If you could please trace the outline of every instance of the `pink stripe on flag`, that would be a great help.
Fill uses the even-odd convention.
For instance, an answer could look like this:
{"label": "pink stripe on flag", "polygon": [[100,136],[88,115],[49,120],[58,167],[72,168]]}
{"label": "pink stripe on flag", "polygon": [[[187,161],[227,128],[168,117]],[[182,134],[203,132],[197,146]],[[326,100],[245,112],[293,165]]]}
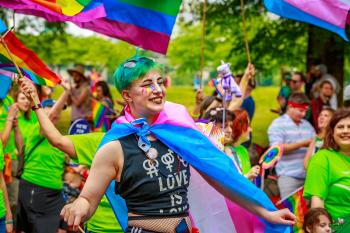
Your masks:
{"label": "pink stripe on flag", "polygon": [[104,18],[99,18],[89,22],[81,23],[76,23],[78,26],[98,32],[111,37],[117,38],[142,48],[163,54],[166,54],[168,47],[168,45],[171,37],[165,34],[153,31],[130,24],[117,21],[111,20]]}
{"label": "pink stripe on flag", "polygon": [[343,2],[339,0],[283,0],[292,5],[302,11],[329,23],[341,28],[345,28],[348,12],[350,8],[350,5]]}
{"label": "pink stripe on flag", "polygon": [[0,70],[0,74],[1,74],[8,77],[13,78],[14,72],[9,71],[1,69]]}

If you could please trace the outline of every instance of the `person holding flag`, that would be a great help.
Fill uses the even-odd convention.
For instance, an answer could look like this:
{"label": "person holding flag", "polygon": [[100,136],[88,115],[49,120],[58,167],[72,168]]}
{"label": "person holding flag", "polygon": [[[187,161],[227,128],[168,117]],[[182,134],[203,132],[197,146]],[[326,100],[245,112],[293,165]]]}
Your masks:
{"label": "person holding flag", "polygon": [[[76,230],[81,222],[91,217],[111,181],[115,179],[116,192],[125,199],[128,213],[119,213],[121,218],[128,218],[126,233],[138,230],[138,232],[186,232],[191,230],[192,225],[188,215],[189,204],[187,195],[190,178],[190,164],[202,174],[210,184],[226,196],[252,212],[262,218],[267,232],[289,232],[289,227],[283,225],[294,224],[294,215],[287,210],[276,210],[266,195],[236,171],[230,159],[213,145],[205,136],[198,131],[192,119],[181,105],[165,102],[165,95],[164,80],[160,74],[160,65],[151,59],[144,57],[134,57],[123,62],[118,68],[115,74],[116,86],[127,103],[125,113],[105,136],[94,158],[88,179],[81,194],[75,202],[66,206],[61,213],[68,225],[73,225]],[[112,204],[118,205],[122,200]],[[196,144],[196,151],[192,150]]]}

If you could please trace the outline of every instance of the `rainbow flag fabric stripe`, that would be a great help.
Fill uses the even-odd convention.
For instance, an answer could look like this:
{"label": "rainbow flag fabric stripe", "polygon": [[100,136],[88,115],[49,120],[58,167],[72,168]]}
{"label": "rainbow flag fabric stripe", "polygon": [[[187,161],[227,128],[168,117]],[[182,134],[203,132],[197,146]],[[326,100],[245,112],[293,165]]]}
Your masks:
{"label": "rainbow flag fabric stripe", "polygon": [[294,233],[303,233],[302,229],[304,217],[307,211],[308,210],[306,201],[303,197],[304,188],[302,187],[301,187],[286,198],[278,202],[276,205],[278,209],[288,208],[290,211],[294,213],[297,218],[297,224],[294,225],[293,230]]}
{"label": "rainbow flag fabric stripe", "polygon": [[[49,1],[39,0],[0,0],[0,6],[16,10],[16,13],[22,13],[42,17],[50,21],[62,22],[66,21],[70,21],[83,28],[89,29],[108,36],[120,39],[136,46],[162,54],[166,54],[171,36],[181,4],[182,0],[90,0],[76,15],[68,16],[59,10],[55,10],[42,3]],[[72,5],[65,11],[76,13],[76,8]],[[56,4],[57,9],[63,9],[62,6]]]}
{"label": "rainbow flag fabric stripe", "polygon": [[346,0],[312,0],[314,1],[306,0],[264,0],[264,4],[269,11],[274,13],[282,17],[304,22],[326,29],[333,32],[337,34],[345,40],[349,41],[345,31],[346,27],[349,23],[349,19],[348,15],[350,8],[350,2]]}
{"label": "rainbow flag fabric stripe", "polygon": [[[4,41],[8,48],[14,60],[21,70],[23,75],[31,80],[37,84],[42,85],[46,85],[52,87],[59,83],[60,83],[61,79],[45,65],[35,53],[27,48],[22,43],[11,31],[7,31],[7,28],[1,20],[0,25],[0,32]],[[11,59],[11,58],[3,43],[0,43],[0,69],[8,71],[17,73],[17,70]]]}
{"label": "rainbow flag fabric stripe", "polygon": [[110,128],[111,127],[110,122],[108,118],[106,118],[106,114],[108,113],[108,109],[103,104],[96,100],[94,100],[93,99],[92,104],[93,123],[95,133],[96,132],[107,132]]}

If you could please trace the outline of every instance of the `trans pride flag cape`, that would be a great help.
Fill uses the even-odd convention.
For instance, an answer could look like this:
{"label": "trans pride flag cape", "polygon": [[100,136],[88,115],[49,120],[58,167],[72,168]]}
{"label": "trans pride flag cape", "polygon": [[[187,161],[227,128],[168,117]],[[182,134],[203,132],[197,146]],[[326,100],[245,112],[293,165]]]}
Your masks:
{"label": "trans pride flag cape", "polygon": [[82,28],[85,28],[112,37],[117,38],[145,49],[164,54],[166,54],[171,36],[181,4],[182,0],[83,0],[71,0],[67,1],[57,0],[0,0],[0,6],[12,9],[19,13],[42,17],[53,22],[71,22]]}
{"label": "trans pride flag cape", "polygon": [[268,10],[280,16],[299,21],[306,22],[333,32],[341,36],[344,40],[349,41],[345,31],[346,27],[350,23],[348,14],[350,9],[350,0],[282,0],[264,0],[264,4]]}
{"label": "trans pride flag cape", "polygon": [[[249,202],[254,203],[272,211],[277,210],[264,192],[259,189],[251,182],[239,173],[232,162],[232,160],[221,151],[205,136],[198,130],[193,120],[187,112],[184,106],[168,102],[166,102],[164,109],[158,116],[155,122],[150,127],[145,123],[141,129],[129,123],[135,121],[126,107],[125,111],[125,115],[117,119],[117,124],[113,124],[112,129],[108,131],[102,140],[100,147],[109,142],[128,135],[136,133],[141,137],[144,132],[150,131],[160,140],[172,150],[179,155],[192,166],[190,186],[188,195],[191,215],[196,226],[203,232],[213,233],[214,232],[229,233],[236,232],[232,219],[228,210],[230,205],[223,196],[213,189],[211,193],[206,193],[200,192],[201,185],[207,185],[203,179],[196,171],[196,170],[208,177],[227,191],[230,195],[234,194],[243,198]],[[127,228],[127,208],[123,199],[115,194],[114,189],[115,182],[112,182],[106,193],[106,195],[123,229]],[[261,233],[287,233],[291,232],[291,226],[275,225],[259,218],[261,226]],[[222,226],[223,230],[216,228],[210,228],[211,223],[217,226]],[[209,206],[213,203],[207,200],[215,200],[215,205]]]}

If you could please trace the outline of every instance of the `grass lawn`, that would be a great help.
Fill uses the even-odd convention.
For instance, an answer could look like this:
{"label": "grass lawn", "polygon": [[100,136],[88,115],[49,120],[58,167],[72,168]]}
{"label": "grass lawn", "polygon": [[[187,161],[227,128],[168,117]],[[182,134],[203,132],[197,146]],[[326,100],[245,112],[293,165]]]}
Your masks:
{"label": "grass lawn", "polygon": [[[277,103],[276,98],[279,88],[277,87],[259,87],[254,90],[253,95],[256,105],[256,109],[254,117],[252,122],[253,134],[253,141],[258,144],[264,146],[268,145],[267,133],[267,129],[272,120],[278,116],[270,111],[270,109],[277,108],[278,104]],[[186,106],[190,111],[194,107],[195,97],[195,93],[191,87],[174,86],[169,88],[167,92],[167,99],[170,101],[182,104]],[[70,108],[68,108],[62,112],[61,120],[57,125],[62,134],[67,134],[70,122]],[[56,88],[53,94],[53,98],[57,99],[62,92],[62,88]],[[117,92],[115,88],[111,88],[114,99],[121,98]],[[212,89],[207,88],[205,91],[206,94],[211,94]]]}

